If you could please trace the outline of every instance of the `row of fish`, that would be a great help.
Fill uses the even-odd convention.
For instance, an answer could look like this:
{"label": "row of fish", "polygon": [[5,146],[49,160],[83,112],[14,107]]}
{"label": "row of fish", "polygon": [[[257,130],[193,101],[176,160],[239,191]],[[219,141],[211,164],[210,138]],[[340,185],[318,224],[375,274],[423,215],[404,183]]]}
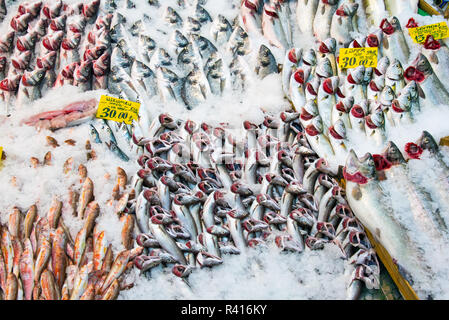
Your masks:
{"label": "row of fish", "polygon": [[59,87],[67,84],[81,87],[83,91],[94,89],[106,89],[111,52],[109,31],[112,15],[98,15],[100,0],[93,0],[88,2],[69,5],[61,1],[43,1],[25,2],[18,6],[16,15],[12,17],[7,30],[0,39],[1,80],[0,85],[2,99],[12,105],[11,96],[17,96],[16,105],[20,107],[37,99],[46,94],[52,87]]}
{"label": "row of fish", "polygon": [[[437,143],[430,133],[425,130],[416,143],[407,143],[403,153],[391,140],[387,145],[386,149],[380,154],[366,154],[359,159],[352,149],[348,156],[344,172],[348,202],[355,215],[373,235],[388,251],[402,276],[413,286],[423,275],[431,279],[437,279],[437,266],[426,258],[428,248],[422,240],[423,235],[429,238],[430,243],[436,244],[440,239],[442,243],[447,244],[449,213],[449,203],[447,198],[449,167]],[[436,178],[430,182],[429,177],[419,180],[412,178],[416,173],[412,166],[413,162],[420,161],[425,158],[431,158]],[[396,185],[409,203],[410,209],[398,210],[391,197],[391,193],[384,185]],[[422,298],[439,298],[431,290]],[[412,225],[405,223],[405,216],[410,216]]]}
{"label": "row of fish", "polygon": [[[292,49],[286,53],[282,73],[282,79],[284,91],[296,110],[309,142],[318,155],[330,161],[337,161],[347,156],[347,134],[350,130],[372,141],[374,145],[384,146],[393,127],[413,123],[422,108],[435,108],[446,103],[449,98],[449,87],[441,80],[448,71],[447,57],[449,48],[429,35],[423,45],[419,45],[421,51],[408,67],[404,68],[409,59],[410,51],[397,18],[393,17],[389,20],[384,19],[379,30],[365,37],[352,40],[349,47],[377,47],[379,53],[377,66],[373,68],[362,65],[351,69],[341,69],[337,66],[338,62],[337,42],[333,37],[319,42],[316,50]],[[408,27],[416,26],[415,20],[409,19]]]}
{"label": "row of fish", "polygon": [[259,0],[242,0],[239,19],[242,26],[249,33],[262,35],[274,46],[286,50],[294,45],[293,40],[296,35],[296,26],[303,35],[312,35],[321,41],[331,37],[336,39],[339,48],[348,45],[351,40],[352,33],[359,32],[359,24],[361,19],[367,17],[369,25],[379,25],[382,19],[389,15],[394,16],[403,12],[416,13],[418,6],[418,0],[404,0],[400,1],[392,0],[383,1],[375,0],[362,1],[348,0],[305,0],[291,1],[271,0],[267,1]]}
{"label": "row of fish", "polygon": [[[140,183],[139,189],[135,189],[136,199],[128,203],[130,212],[135,214],[139,233],[136,239],[137,244],[145,248],[145,253],[135,259],[136,267],[149,276],[151,269],[161,265],[174,264],[172,272],[187,281],[188,275],[196,268],[211,267],[222,263],[225,254],[242,254],[254,247],[263,247],[273,243],[286,252],[299,252],[321,249],[329,242],[341,247],[342,257],[349,260],[353,268],[351,281],[348,285],[348,298],[354,299],[358,298],[364,285],[370,289],[379,288],[379,264],[363,228],[354,217],[346,201],[344,190],[339,186],[335,176],[324,159],[318,159],[301,131],[298,119],[290,118],[291,113],[282,113],[283,123],[276,123],[275,118],[267,115],[263,124],[258,125],[245,121],[244,126],[247,136],[240,142],[225,125],[214,127],[204,123],[199,125],[190,120],[186,121],[177,120],[166,114],[162,114],[154,120],[146,134],[135,129],[133,137],[134,142],[146,150],[137,161],[142,168],[136,174]],[[278,139],[270,134],[277,125],[286,133],[283,140]]]}
{"label": "row of fish", "polygon": [[[244,90],[248,82],[255,76],[263,78],[269,74],[278,72],[278,66],[270,48],[262,44],[257,48],[252,49],[248,34],[239,26],[237,21],[230,22],[222,14],[212,17],[200,3],[192,5],[180,3],[177,8],[165,5],[162,15],[151,19],[147,16],[133,23],[131,27],[126,27],[126,18],[119,12],[114,12],[115,22],[111,26],[115,45],[111,58],[111,75],[108,88],[113,93],[135,101],[159,96],[163,102],[176,102],[190,109],[203,102],[211,96],[221,96],[225,90]],[[252,50],[259,50],[254,64],[247,57]],[[191,13],[185,20],[178,14],[179,9]],[[162,36],[170,38],[166,43],[154,39]],[[148,5],[150,11],[160,10],[153,5]],[[160,28],[152,28],[156,23]]]}

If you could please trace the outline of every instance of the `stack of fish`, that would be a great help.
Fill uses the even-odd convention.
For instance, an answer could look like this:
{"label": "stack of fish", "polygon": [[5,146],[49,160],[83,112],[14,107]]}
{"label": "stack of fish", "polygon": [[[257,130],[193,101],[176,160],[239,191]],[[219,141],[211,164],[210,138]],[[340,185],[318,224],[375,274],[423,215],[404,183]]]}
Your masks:
{"label": "stack of fish", "polygon": [[[177,120],[166,114],[162,114],[152,122],[148,136],[133,136],[135,143],[145,147],[145,151],[138,161],[142,168],[136,175],[135,181],[139,180],[139,189],[135,189],[136,199],[130,202],[129,213],[135,213],[136,221],[140,233],[135,240],[145,249],[145,253],[135,259],[136,266],[144,272],[163,264],[173,263],[173,274],[185,279],[194,268],[210,267],[222,263],[223,255],[244,253],[252,247],[262,247],[274,242],[282,251],[297,252],[320,249],[328,242],[340,246],[344,258],[349,259],[354,270],[347,297],[358,298],[364,282],[368,288],[378,288],[379,267],[376,256],[361,226],[354,217],[346,201],[344,192],[335,179],[335,173],[331,171],[324,159],[319,159],[301,132],[297,113],[281,113],[282,122],[268,115],[261,125],[245,122],[246,138],[240,142],[225,125],[213,127],[205,123],[199,125],[190,120],[186,121]],[[279,139],[271,134],[276,131],[283,132],[283,138]]]}
{"label": "stack of fish", "polygon": [[[282,77],[284,90],[300,115],[300,121],[305,130],[306,136],[314,151],[335,165],[343,164],[340,159],[346,159],[348,142],[347,135],[349,130],[364,136],[378,146],[385,145],[392,128],[413,122],[422,108],[434,108],[449,101],[449,90],[440,79],[449,71],[446,63],[448,47],[429,36],[415,60],[404,70],[403,66],[409,62],[410,50],[397,18],[383,19],[378,31],[349,42],[349,47],[377,47],[379,52],[377,68],[366,68],[362,65],[352,69],[339,69],[336,49],[338,41],[332,37],[318,43],[317,50],[292,49],[286,53]],[[407,26],[414,26],[415,22],[411,19]]]}
{"label": "stack of fish", "polygon": [[[133,101],[151,98],[157,96],[164,102],[176,102],[190,109],[205,101],[212,96],[221,96],[225,90],[244,90],[254,73],[261,78],[278,71],[276,60],[269,48],[260,44],[257,60],[254,66],[248,57],[252,49],[249,36],[238,24],[232,25],[222,14],[212,17],[201,4],[201,0],[192,5],[179,0],[177,7],[165,6],[159,10],[159,3],[150,3],[148,13],[163,12],[163,15],[149,17],[145,14],[142,19],[135,21],[128,30],[125,22],[131,23],[119,12],[115,12],[111,26],[111,36],[115,44],[111,58],[111,75],[108,88],[113,93]],[[164,42],[153,40],[162,37],[169,37],[170,41]],[[184,20],[179,13],[185,13],[192,12]],[[128,7],[133,5],[130,0],[124,4]],[[156,24],[160,28],[152,28]]]}
{"label": "stack of fish", "polygon": [[99,10],[100,0],[95,0],[68,5],[60,1],[40,1],[26,2],[18,6],[17,13],[10,21],[8,31],[4,33],[0,39],[1,80],[0,85],[2,99],[9,103],[12,96],[17,96],[17,105],[21,106],[39,98],[52,88],[68,84],[81,87],[83,91],[94,89],[105,89],[107,85],[107,75],[109,71],[110,55],[110,49],[109,26],[113,15],[97,16]]}
{"label": "stack of fish", "polygon": [[[64,202],[55,197],[46,216],[39,216],[37,205],[32,205],[25,215],[17,206],[12,209],[7,226],[2,226],[1,232],[0,276],[1,295],[4,300],[56,300],[101,299],[105,300],[116,299],[120,291],[133,285],[126,276],[133,265],[133,259],[142,253],[143,248],[134,248],[132,235],[134,224],[133,216],[122,212],[130,196],[128,191],[129,186],[124,169],[117,168],[117,182],[111,199],[107,205],[113,207],[123,224],[122,237],[122,244],[125,249],[114,255],[113,248],[107,240],[106,233],[97,227],[96,221],[101,209],[93,194],[94,183],[87,175],[87,168],[81,163],[78,169],[81,184],[71,186],[68,202]],[[63,221],[62,214],[66,209],[84,223],[73,242],[70,231]],[[51,152],[48,151],[42,164],[35,157],[30,161],[34,167],[42,165],[51,165]],[[73,157],[66,160],[63,171],[67,175],[74,174]],[[54,146],[58,144],[54,138],[47,136],[47,141]]]}
{"label": "stack of fish", "polygon": [[[423,274],[432,279],[438,278],[437,266],[428,259],[428,243],[436,243],[441,239],[446,246],[448,233],[447,226],[449,219],[449,203],[447,197],[447,190],[449,167],[439,149],[435,139],[425,130],[416,143],[407,143],[404,151],[405,157],[394,143],[390,141],[382,154],[367,154],[359,159],[352,149],[349,154],[344,171],[349,205],[363,224],[373,235],[389,252],[403,277],[413,285]],[[433,160],[433,167],[436,177],[431,183],[426,175],[425,180],[412,178],[416,173],[411,163],[425,156]],[[410,209],[398,210],[388,190],[383,184],[396,184],[410,204]],[[405,218],[409,214],[412,218],[413,225],[405,224]],[[436,298],[432,292],[427,292],[428,297]],[[430,239],[427,244],[423,237]],[[412,231],[419,230],[419,235]],[[430,289],[436,290],[431,285]]]}

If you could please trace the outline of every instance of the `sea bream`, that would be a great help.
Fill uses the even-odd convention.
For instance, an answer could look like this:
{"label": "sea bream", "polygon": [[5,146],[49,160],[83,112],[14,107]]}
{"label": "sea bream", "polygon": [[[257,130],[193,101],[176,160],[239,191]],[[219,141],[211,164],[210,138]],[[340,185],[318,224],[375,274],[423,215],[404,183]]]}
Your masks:
{"label": "sea bream", "polygon": [[404,72],[404,76],[407,81],[411,81],[413,80],[417,83],[422,105],[431,108],[442,104],[446,104],[449,98],[449,94],[440,80],[435,74],[431,65],[427,58],[420,52],[417,57],[408,68]]}
{"label": "sea bream", "polygon": [[393,16],[390,20],[383,19],[379,27],[383,30],[382,49],[383,53],[391,60],[397,59],[402,65],[406,65],[410,56],[410,52],[398,18]]}
{"label": "sea bream", "polygon": [[265,78],[266,76],[272,73],[278,73],[278,68],[275,57],[274,57],[269,48],[262,44],[259,49],[255,71],[256,73],[259,77],[261,79]]}
{"label": "sea bream", "polygon": [[312,35],[314,18],[316,14],[317,10],[318,4],[320,0],[298,0],[296,8],[296,21],[299,28],[302,33]]}
{"label": "sea bream", "polygon": [[40,87],[40,83],[43,79],[45,75],[46,71],[45,69],[37,68],[30,72],[25,72],[21,79],[18,91],[17,97],[17,101],[20,106],[22,106],[37,99],[41,97]]}

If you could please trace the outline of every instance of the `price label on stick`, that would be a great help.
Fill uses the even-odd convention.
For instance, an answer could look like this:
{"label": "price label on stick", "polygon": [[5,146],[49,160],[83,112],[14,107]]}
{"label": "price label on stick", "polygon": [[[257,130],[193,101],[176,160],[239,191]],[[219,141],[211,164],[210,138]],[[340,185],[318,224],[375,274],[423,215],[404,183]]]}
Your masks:
{"label": "price label on stick", "polygon": [[369,67],[377,67],[378,48],[376,47],[373,48],[369,47],[364,47],[362,48],[341,48],[339,52],[339,56],[338,60],[340,69],[346,69],[355,68],[361,65],[363,65],[368,68]]}
{"label": "price label on stick", "polygon": [[97,118],[111,120],[119,122],[124,122],[127,124],[132,124],[132,120],[137,120],[138,118],[140,103],[112,97],[102,95],[99,104],[96,115]]}
{"label": "price label on stick", "polygon": [[435,40],[446,38],[449,37],[449,30],[448,26],[446,22],[442,22],[440,23],[432,24],[414,28],[409,28],[409,33],[411,37],[415,43],[423,43],[426,39],[428,35],[432,35]]}

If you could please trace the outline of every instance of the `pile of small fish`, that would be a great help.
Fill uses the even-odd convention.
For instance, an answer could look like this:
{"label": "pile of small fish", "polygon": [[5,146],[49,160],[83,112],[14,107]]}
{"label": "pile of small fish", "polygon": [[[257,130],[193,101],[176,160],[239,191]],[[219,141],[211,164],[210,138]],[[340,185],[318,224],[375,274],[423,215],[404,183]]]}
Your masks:
{"label": "pile of small fish", "polygon": [[0,38],[0,71],[2,80],[0,82],[1,98],[9,104],[11,96],[17,96],[17,106],[22,106],[43,96],[53,87],[59,87],[67,84],[81,87],[83,91],[106,88],[111,53],[109,31],[112,15],[98,16],[100,0],[95,0],[69,5],[60,0],[58,1],[42,1],[24,2],[18,6],[17,13],[11,18],[8,28]]}
{"label": "pile of small fish", "polygon": [[[449,213],[449,202],[447,197],[449,169],[448,163],[444,159],[435,140],[430,133],[425,130],[416,143],[406,143],[403,154],[393,142],[388,142],[386,149],[380,154],[366,154],[360,159],[352,149],[349,154],[344,172],[348,202],[356,216],[373,235],[388,251],[402,276],[412,285],[423,273],[430,278],[438,278],[438,273],[433,265],[426,259],[427,249],[419,238],[426,234],[433,244],[440,238],[447,244]],[[429,185],[427,177],[424,181],[413,179],[413,170],[410,165],[414,161],[420,161],[425,152],[435,163],[433,169],[438,177]],[[393,184],[398,180],[402,181],[398,186],[410,204],[410,213],[395,209],[391,196],[382,184]],[[404,223],[404,218],[407,213],[412,217],[414,225],[413,227]],[[413,233],[416,227],[420,232],[420,237]],[[433,293],[428,293],[431,298]]]}
{"label": "pile of small fish", "polygon": [[241,4],[239,20],[242,26],[250,35],[262,35],[274,46],[286,50],[294,45],[292,40],[297,36],[296,28],[304,35],[314,35],[320,42],[330,37],[335,38],[339,47],[346,45],[352,40],[351,33],[359,32],[359,20],[363,16],[362,11],[368,20],[368,25],[379,25],[382,19],[389,15],[396,16],[403,12],[416,13],[418,6],[418,0],[387,0],[383,1],[377,0],[365,0],[360,2],[355,0],[299,0],[295,1],[281,0],[242,0]]}
{"label": "pile of small fish", "polygon": [[[377,68],[366,68],[362,65],[351,69],[338,69],[337,40],[331,37],[317,43],[317,49],[304,50],[295,48],[286,53],[282,74],[283,88],[298,113],[307,138],[313,149],[320,156],[336,165],[343,164],[338,162],[347,157],[347,134],[349,130],[365,137],[379,147],[384,145],[392,128],[412,123],[422,108],[434,108],[447,103],[449,99],[449,87],[440,81],[449,70],[447,62],[449,50],[444,44],[429,35],[416,58],[406,70],[402,67],[408,63],[410,56],[410,50],[398,19],[394,17],[389,20],[382,20],[379,30],[368,35],[349,42],[348,48],[367,47],[377,47],[379,52]],[[416,27],[415,21],[410,19],[406,27]]]}
{"label": "pile of small fish", "polygon": [[[122,243],[125,249],[114,255],[112,245],[108,243],[105,232],[97,228],[96,221],[101,209],[93,194],[94,183],[87,175],[87,168],[81,163],[78,169],[80,185],[73,185],[69,192],[69,202],[64,202],[55,197],[46,216],[39,216],[37,205],[32,205],[25,214],[17,206],[12,209],[7,226],[2,226],[1,231],[0,275],[1,297],[6,300],[95,300],[99,299],[106,300],[116,299],[120,291],[132,287],[127,275],[133,264],[133,259],[141,254],[143,249],[138,247],[134,248],[132,236],[134,225],[133,216],[122,212],[123,205],[129,197],[127,176],[123,169],[117,167],[117,182],[108,205],[114,208],[123,224]],[[63,221],[62,214],[66,209],[84,222],[73,242],[70,231]],[[42,164],[33,157],[30,161],[34,167],[42,165],[51,165],[51,152],[48,151]],[[74,174],[73,159],[69,158],[64,166],[64,175]],[[56,142],[54,138],[48,136],[48,140],[54,147]]]}
{"label": "pile of small fish", "polygon": [[[165,103],[174,101],[190,109],[205,101],[211,96],[221,96],[225,90],[243,91],[253,75],[263,78],[269,74],[279,72],[276,60],[269,48],[263,44],[259,46],[257,60],[254,66],[248,57],[252,49],[249,36],[235,20],[232,25],[222,14],[212,17],[201,4],[201,0],[192,5],[179,0],[177,7],[165,6],[161,9],[159,3],[150,3],[148,12],[163,12],[163,14],[150,18],[145,14],[141,20],[135,21],[130,28],[126,27],[126,18],[119,12],[115,12],[111,28],[111,37],[114,43],[111,59],[111,72],[108,88],[112,93],[133,101],[151,98],[157,96]],[[170,37],[168,42],[155,42],[154,37]],[[192,12],[184,20],[177,11]],[[124,4],[128,7],[133,5],[130,0]],[[159,27],[153,28],[156,23]]]}
{"label": "pile of small fish", "polygon": [[[378,288],[379,265],[376,256],[362,227],[354,217],[346,201],[344,190],[339,186],[335,176],[324,159],[319,159],[311,149],[300,129],[298,118],[294,113],[281,113],[282,123],[267,114],[263,124],[258,125],[245,121],[246,136],[243,141],[238,141],[225,125],[213,127],[205,123],[199,125],[190,120],[185,121],[177,120],[166,114],[162,114],[152,122],[148,136],[132,136],[136,144],[145,147],[145,152],[137,159],[142,168],[137,173],[140,189],[135,189],[136,199],[130,202],[129,213],[134,213],[140,234],[135,238],[138,245],[145,248],[145,253],[135,259],[136,267],[146,273],[161,264],[174,264],[172,273],[184,279],[196,268],[211,267],[222,263],[223,255],[244,253],[254,247],[262,247],[274,242],[282,251],[299,253],[305,250],[315,250],[323,248],[326,243],[333,243],[341,248],[343,258],[348,259],[354,268],[352,280],[348,287],[348,298],[357,299],[365,282],[368,288]],[[275,130],[285,132],[284,139],[278,139],[270,134]],[[239,147],[244,156],[239,158]]]}

